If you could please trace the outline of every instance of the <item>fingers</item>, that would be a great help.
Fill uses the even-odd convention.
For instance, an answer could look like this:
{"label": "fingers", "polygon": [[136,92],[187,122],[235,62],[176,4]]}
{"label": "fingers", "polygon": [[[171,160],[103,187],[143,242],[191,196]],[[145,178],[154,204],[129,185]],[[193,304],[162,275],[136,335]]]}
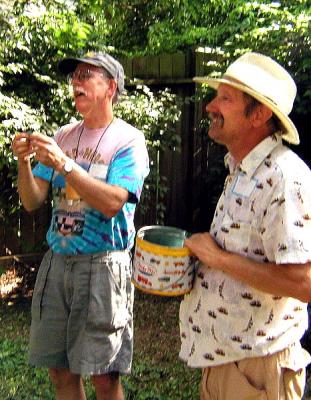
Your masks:
{"label": "fingers", "polygon": [[18,133],[14,136],[13,141],[13,145],[17,145],[21,143],[29,143],[29,139],[30,135],[27,133],[21,132],[23,133]]}
{"label": "fingers", "polygon": [[38,133],[33,133],[30,137],[31,143],[34,145],[44,145],[52,143],[53,139],[49,137],[46,135]]}
{"label": "fingers", "polygon": [[12,143],[12,148],[14,156],[20,159],[24,159],[31,155],[32,151],[29,138],[30,135],[26,133],[19,133],[15,135],[15,136]]}
{"label": "fingers", "polygon": [[38,133],[26,134],[28,133],[19,133],[14,136],[12,146],[13,152],[16,157],[21,160],[28,161],[29,158],[34,156],[36,160],[47,166],[54,168],[58,167],[59,160],[64,158],[64,154],[63,152],[56,143],[54,139],[45,135]]}
{"label": "fingers", "polygon": [[50,147],[51,143],[53,146],[53,139],[45,135],[38,133],[33,133],[29,138],[31,147],[33,151],[37,154],[41,153],[41,155],[45,155],[52,150],[51,145]]}
{"label": "fingers", "polygon": [[209,235],[210,237],[209,233],[205,232],[206,233],[197,233],[190,236],[189,238],[185,239],[185,244],[190,245],[196,243],[204,243],[204,241],[208,240]]}
{"label": "fingers", "polygon": [[39,133],[35,133],[30,136],[30,143],[34,151],[38,153],[38,152],[46,154],[49,153],[55,153],[58,149],[55,148],[59,146],[57,146],[55,141],[51,138],[45,135]]}
{"label": "fingers", "polygon": [[184,245],[185,247],[189,248],[190,251],[197,255],[201,254],[204,250],[205,253],[206,251],[210,252],[214,250],[215,246],[217,246],[215,241],[208,232],[204,232],[206,233],[200,233],[194,234],[190,237],[186,239],[185,238]]}

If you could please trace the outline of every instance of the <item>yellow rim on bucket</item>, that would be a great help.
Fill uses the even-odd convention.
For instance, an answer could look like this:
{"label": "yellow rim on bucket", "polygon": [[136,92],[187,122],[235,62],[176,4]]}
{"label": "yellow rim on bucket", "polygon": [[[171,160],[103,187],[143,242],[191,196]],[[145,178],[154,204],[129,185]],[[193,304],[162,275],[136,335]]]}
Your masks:
{"label": "yellow rim on bucket", "polygon": [[191,254],[190,253],[189,249],[185,247],[181,248],[173,248],[166,246],[154,244],[150,242],[148,242],[140,238],[136,238],[136,242],[139,246],[141,248],[146,251],[154,253],[160,255],[164,255],[176,257],[181,257],[188,256]]}

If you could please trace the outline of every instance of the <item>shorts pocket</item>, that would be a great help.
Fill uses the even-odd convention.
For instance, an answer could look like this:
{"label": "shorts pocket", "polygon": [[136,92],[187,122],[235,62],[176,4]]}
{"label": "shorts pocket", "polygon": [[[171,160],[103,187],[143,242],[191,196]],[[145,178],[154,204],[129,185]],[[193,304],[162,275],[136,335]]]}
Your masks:
{"label": "shorts pocket", "polygon": [[32,299],[31,314],[33,320],[41,320],[42,300],[43,298],[49,271],[51,266],[52,254],[50,249],[44,256],[40,265],[39,270],[37,276]]}
{"label": "shorts pocket", "polygon": [[[260,388],[255,387],[253,383],[249,379],[239,368],[237,363],[232,363],[232,372],[230,377],[231,387],[232,393],[236,393],[235,397],[231,397],[231,399],[242,399],[263,400],[267,400],[267,394],[265,390]],[[227,393],[226,399],[230,400],[230,393]]]}
{"label": "shorts pocket", "polygon": [[129,297],[127,291],[128,286],[127,279],[128,273],[125,265],[121,262],[113,259],[108,256],[105,260],[93,262],[91,267],[90,296],[87,323],[88,329],[93,332],[97,330],[102,330],[108,334],[125,327],[130,319],[130,310],[128,307],[128,301]]}

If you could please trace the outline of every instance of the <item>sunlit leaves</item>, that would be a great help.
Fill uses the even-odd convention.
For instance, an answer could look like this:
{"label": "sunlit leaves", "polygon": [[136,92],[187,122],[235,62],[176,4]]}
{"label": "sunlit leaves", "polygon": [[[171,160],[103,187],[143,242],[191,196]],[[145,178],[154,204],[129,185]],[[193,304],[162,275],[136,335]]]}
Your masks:
{"label": "sunlit leaves", "polygon": [[136,90],[124,94],[120,103],[115,110],[117,114],[143,131],[150,147],[155,147],[160,150],[177,147],[179,146],[179,138],[175,131],[175,125],[180,116],[180,110],[177,101],[176,96],[167,90],[161,91],[155,94],[147,86],[138,86]]}

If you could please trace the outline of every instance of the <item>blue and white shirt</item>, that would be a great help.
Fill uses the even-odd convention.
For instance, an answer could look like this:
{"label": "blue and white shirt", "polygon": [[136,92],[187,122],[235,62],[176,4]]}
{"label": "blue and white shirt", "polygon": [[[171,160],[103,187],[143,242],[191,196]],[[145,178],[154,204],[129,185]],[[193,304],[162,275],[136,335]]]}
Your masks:
{"label": "blue and white shirt", "polygon": [[87,129],[82,122],[78,122],[64,126],[54,135],[57,143],[67,155],[73,159],[93,177],[109,184],[119,186],[129,191],[129,198],[117,215],[111,218],[92,208],[83,199],[75,200],[67,200],[65,192],[65,179],[53,169],[38,163],[33,170],[35,176],[52,182],[53,200],[53,208],[51,224],[47,233],[47,240],[50,247],[54,252],[68,255],[94,253],[101,251],[130,249],[133,245],[135,236],[134,217],[135,209],[140,197],[144,181],[149,171],[149,164],[147,151],[143,133],[120,119],[115,119],[103,136],[104,129]]}

